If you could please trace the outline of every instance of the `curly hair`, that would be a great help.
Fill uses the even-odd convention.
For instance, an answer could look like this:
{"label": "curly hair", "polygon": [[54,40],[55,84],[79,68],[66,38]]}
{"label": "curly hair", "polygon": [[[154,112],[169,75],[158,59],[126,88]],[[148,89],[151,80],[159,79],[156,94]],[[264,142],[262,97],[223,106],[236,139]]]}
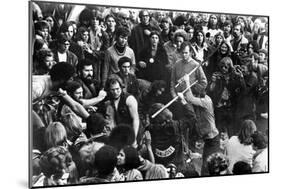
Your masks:
{"label": "curly hair", "polygon": [[224,154],[220,153],[215,153],[208,156],[207,161],[208,170],[210,175],[214,176],[216,175],[220,175],[221,172],[227,169],[227,168],[229,164],[228,160]]}

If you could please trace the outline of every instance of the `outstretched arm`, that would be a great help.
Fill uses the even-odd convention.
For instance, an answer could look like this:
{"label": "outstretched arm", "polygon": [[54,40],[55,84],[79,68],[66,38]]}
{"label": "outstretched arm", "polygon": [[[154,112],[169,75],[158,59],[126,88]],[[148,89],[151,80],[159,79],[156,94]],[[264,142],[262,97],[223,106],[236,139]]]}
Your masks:
{"label": "outstretched arm", "polygon": [[106,97],[107,93],[103,90],[102,89],[99,93],[99,95],[97,97],[89,99],[83,99],[79,100],[83,103],[82,104],[84,107],[93,106],[99,103],[100,102]]}

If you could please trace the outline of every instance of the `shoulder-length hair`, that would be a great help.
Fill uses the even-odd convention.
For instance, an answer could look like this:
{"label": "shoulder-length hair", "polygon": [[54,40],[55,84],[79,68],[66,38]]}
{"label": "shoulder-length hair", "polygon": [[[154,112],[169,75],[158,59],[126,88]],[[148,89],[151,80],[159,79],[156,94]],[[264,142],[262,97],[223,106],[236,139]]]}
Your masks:
{"label": "shoulder-length hair", "polygon": [[59,146],[63,146],[66,142],[67,138],[66,130],[64,126],[59,122],[51,122],[46,129],[45,138],[46,144],[48,148]]}
{"label": "shoulder-length hair", "polygon": [[123,149],[125,156],[125,164],[123,166],[125,170],[129,170],[134,169],[140,166],[140,161],[138,152],[134,147],[130,146],[127,146],[123,148]]}
{"label": "shoulder-length hair", "polygon": [[252,134],[256,131],[256,127],[255,123],[251,120],[244,120],[242,123],[240,131],[238,137],[241,144],[248,145],[252,144]]}

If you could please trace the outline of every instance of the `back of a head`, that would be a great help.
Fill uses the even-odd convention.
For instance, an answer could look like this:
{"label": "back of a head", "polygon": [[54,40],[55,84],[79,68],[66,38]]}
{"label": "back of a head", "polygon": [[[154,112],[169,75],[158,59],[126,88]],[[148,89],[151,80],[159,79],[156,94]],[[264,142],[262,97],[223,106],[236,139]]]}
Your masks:
{"label": "back of a head", "polygon": [[220,175],[222,171],[225,171],[227,169],[228,165],[228,160],[224,154],[220,153],[213,153],[215,154],[211,154],[207,159],[207,164],[209,173],[211,176]]}
{"label": "back of a head", "polygon": [[50,178],[52,175],[57,176],[63,176],[61,175],[65,172],[63,171],[68,168],[72,162],[72,158],[71,155],[66,148],[62,147],[55,147],[48,149],[41,157],[39,162],[41,169],[41,170],[46,177]]}
{"label": "back of a head", "polygon": [[87,127],[86,130],[86,134],[89,138],[91,135],[95,135],[103,132],[105,125],[106,127],[106,123],[105,119],[101,113],[93,113],[95,114],[91,114],[86,120]]}
{"label": "back of a head", "polygon": [[130,146],[126,146],[123,150],[125,155],[125,164],[124,166],[125,170],[135,169],[139,167],[140,165],[140,161],[139,157],[138,152],[134,147]]}
{"label": "back of a head", "polygon": [[259,131],[256,131],[252,136],[253,142],[253,146],[257,148],[258,149],[265,149],[268,145],[268,137],[266,136],[267,135]]}
{"label": "back of a head", "polygon": [[135,139],[135,134],[133,129],[131,125],[124,124],[120,124],[114,128],[113,129],[110,134],[109,139],[109,145],[113,146],[114,147],[118,150],[122,149],[123,147],[132,145],[134,143]]}
{"label": "back of a head", "polygon": [[72,142],[74,142],[82,132],[83,128],[82,123],[79,119],[77,115],[73,113],[67,113],[62,115],[62,119],[61,119],[66,131],[68,139],[69,140]]}
{"label": "back of a head", "polygon": [[244,174],[248,174],[252,173],[252,170],[250,164],[247,163],[243,161],[239,161],[235,163],[233,167],[233,171],[232,169],[233,174],[237,175]]}
{"label": "back of a head", "polygon": [[45,140],[48,148],[52,147],[61,146],[66,142],[67,136],[65,128],[60,122],[53,122],[48,125],[48,126],[45,133]]}
{"label": "back of a head", "polygon": [[169,178],[169,175],[166,168],[161,164],[155,164],[146,172],[145,179],[147,180],[160,179],[164,179]]}
{"label": "back of a head", "polygon": [[252,144],[252,137],[251,137],[253,133],[257,130],[256,127],[255,123],[251,120],[244,120],[242,123],[240,131],[238,137],[240,141],[241,144],[248,145]]}
{"label": "back of a head", "polygon": [[117,164],[117,153],[116,149],[111,146],[107,145],[106,145],[99,149],[95,155],[95,166],[100,176],[106,176],[113,172],[113,171]]}
{"label": "back of a head", "polygon": [[50,71],[50,74],[49,72],[52,81],[60,81],[65,82],[67,81],[74,75],[75,71],[74,67],[68,63],[64,62],[60,62],[56,64],[55,64]]}

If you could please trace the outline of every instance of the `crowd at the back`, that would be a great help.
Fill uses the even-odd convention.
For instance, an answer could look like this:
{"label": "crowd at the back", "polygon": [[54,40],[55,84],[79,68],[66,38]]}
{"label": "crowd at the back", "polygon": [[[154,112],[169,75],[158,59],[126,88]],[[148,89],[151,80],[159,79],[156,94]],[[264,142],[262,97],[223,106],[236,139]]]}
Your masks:
{"label": "crowd at the back", "polygon": [[[31,130],[32,134],[32,186],[42,186],[130,181],[229,174],[245,174],[268,171],[268,134],[257,130],[257,120],[268,119],[268,17],[151,10],[86,5],[88,6],[40,2],[32,2],[32,18],[31,31],[33,35],[31,44],[32,52],[32,114]],[[174,98],[174,102],[167,108],[163,107]]]}

